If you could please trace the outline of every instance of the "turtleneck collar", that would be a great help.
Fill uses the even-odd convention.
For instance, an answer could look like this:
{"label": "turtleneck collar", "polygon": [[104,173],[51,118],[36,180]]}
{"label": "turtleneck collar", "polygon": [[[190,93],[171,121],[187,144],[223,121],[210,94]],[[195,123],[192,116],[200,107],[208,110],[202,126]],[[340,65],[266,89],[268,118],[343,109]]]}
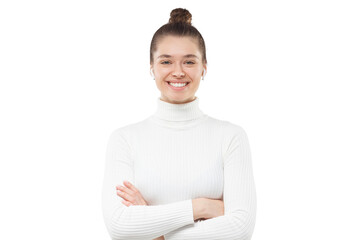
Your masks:
{"label": "turtleneck collar", "polygon": [[156,100],[157,106],[156,112],[151,116],[151,120],[152,120],[161,125],[169,127],[184,128],[190,126],[195,125],[206,119],[207,115],[203,113],[199,106],[199,99],[196,95],[194,100],[190,102],[180,104],[176,104],[163,101],[159,96]]}
{"label": "turtleneck collar", "polygon": [[158,96],[157,101],[157,111],[156,111],[154,116],[164,120],[171,121],[188,121],[196,119],[204,115],[204,113],[200,110],[199,105],[199,98],[197,97],[192,101],[187,103],[177,104],[166,102],[162,100]]}

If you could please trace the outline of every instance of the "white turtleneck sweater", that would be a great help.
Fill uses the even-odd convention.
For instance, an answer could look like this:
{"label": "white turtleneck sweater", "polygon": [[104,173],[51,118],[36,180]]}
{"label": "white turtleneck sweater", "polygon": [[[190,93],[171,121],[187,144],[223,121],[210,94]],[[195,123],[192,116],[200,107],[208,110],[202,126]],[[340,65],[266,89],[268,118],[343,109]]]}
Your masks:
{"label": "white turtleneck sweater", "polygon": [[[233,239],[244,240],[251,239],[255,224],[256,212],[256,195],[248,137],[243,128],[230,122],[216,119],[204,114],[199,107],[199,98],[184,104],[174,104],[163,101],[158,96],[156,112],[145,120],[115,129],[110,135],[107,147],[102,196],[102,207],[105,224],[112,240],[129,239],[150,240],[163,235],[167,239],[179,239],[183,240],[194,239],[210,240],[214,239],[229,240]],[[192,201],[196,198],[222,199],[224,203],[224,215],[206,220],[193,221]],[[116,194],[116,185],[123,185],[124,180],[131,182],[141,193],[149,206],[135,205],[128,207],[121,203],[123,199]]]}

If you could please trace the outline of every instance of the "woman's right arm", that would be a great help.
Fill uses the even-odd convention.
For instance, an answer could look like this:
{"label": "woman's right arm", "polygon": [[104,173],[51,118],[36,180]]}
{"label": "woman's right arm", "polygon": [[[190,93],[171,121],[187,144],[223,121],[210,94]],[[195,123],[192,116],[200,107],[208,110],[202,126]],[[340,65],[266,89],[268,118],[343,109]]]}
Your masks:
{"label": "woman's right arm", "polygon": [[[124,180],[134,182],[133,164],[129,146],[126,140],[124,133],[121,129],[117,129],[111,134],[107,145],[105,167],[102,194],[102,205],[104,221],[109,234],[113,240],[128,239],[152,239],[190,224],[194,224],[194,217],[192,199],[160,205],[148,206],[127,206],[122,203],[123,198],[119,197],[116,193],[116,185],[122,184]],[[200,213],[196,210],[196,216]],[[202,209],[197,206],[196,209]]]}

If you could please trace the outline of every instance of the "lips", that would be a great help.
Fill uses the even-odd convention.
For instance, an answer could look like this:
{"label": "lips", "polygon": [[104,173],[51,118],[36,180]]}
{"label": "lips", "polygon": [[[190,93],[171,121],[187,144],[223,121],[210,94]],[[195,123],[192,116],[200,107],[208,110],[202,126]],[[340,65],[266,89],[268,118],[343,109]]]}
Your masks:
{"label": "lips", "polygon": [[176,91],[181,91],[187,88],[190,83],[191,82],[182,82],[184,83],[188,83],[182,87],[176,87],[171,85],[170,82],[167,82],[167,85],[172,89]]}
{"label": "lips", "polygon": [[185,87],[186,86],[190,84],[190,82],[168,82],[167,80],[168,85],[172,86],[169,84],[172,83],[185,83]]}

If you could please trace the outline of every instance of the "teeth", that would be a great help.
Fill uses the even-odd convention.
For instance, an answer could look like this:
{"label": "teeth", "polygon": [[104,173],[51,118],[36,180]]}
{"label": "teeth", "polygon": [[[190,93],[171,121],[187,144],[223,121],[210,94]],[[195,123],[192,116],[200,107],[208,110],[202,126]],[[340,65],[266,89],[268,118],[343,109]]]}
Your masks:
{"label": "teeth", "polygon": [[170,82],[169,84],[176,87],[183,87],[184,86],[188,84],[186,83],[172,83]]}

